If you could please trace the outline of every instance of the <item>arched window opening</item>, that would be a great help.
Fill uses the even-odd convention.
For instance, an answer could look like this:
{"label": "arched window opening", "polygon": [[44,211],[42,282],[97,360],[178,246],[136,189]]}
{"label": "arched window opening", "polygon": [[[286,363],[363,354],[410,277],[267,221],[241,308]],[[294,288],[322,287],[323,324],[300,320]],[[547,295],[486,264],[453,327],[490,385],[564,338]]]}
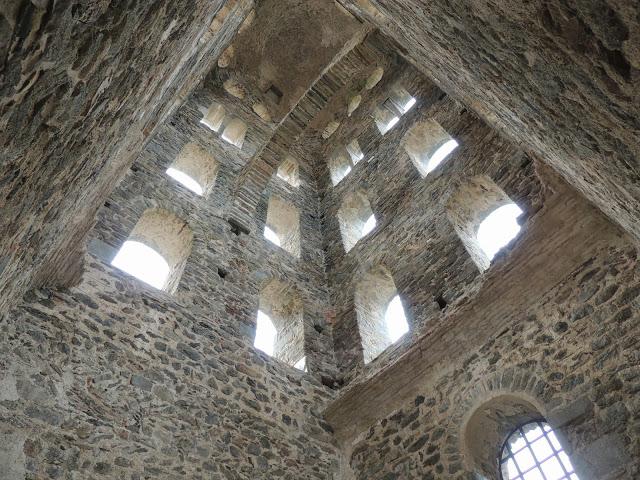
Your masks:
{"label": "arched window opening", "polygon": [[269,201],[268,207],[267,218],[264,233],[265,238],[266,238],[275,244],[296,257],[300,256],[300,218],[299,210],[293,205],[277,196],[272,196]]}
{"label": "arched window opening", "polygon": [[170,272],[170,267],[164,258],[157,252],[151,248],[139,242],[133,241],[126,241],[121,248],[113,260],[112,265],[137,278],[157,289],[164,289]]}
{"label": "arched window opening", "polygon": [[171,292],[176,288],[190,252],[192,240],[192,232],[188,225],[181,219],[172,213],[162,209],[149,209],[142,215],[126,241],[111,262],[113,266],[139,279],[155,288]]}
{"label": "arched window opening", "polygon": [[448,200],[446,210],[450,220],[468,252],[481,271],[487,270],[497,252],[506,247],[517,235],[521,228],[517,220],[524,212],[487,176],[478,176],[470,179],[461,184]]}
{"label": "arched window opening", "polygon": [[384,74],[384,69],[381,67],[376,67],[367,79],[365,85],[365,90],[370,90],[378,84],[382,78]]}
{"label": "arched window opening", "polygon": [[416,103],[416,99],[409,94],[403,87],[395,87],[392,91],[390,97],[385,100],[382,104],[374,110],[374,120],[381,134],[384,135],[398,123],[401,117],[409,111]]}
{"label": "arched window opening", "polygon": [[256,325],[256,334],[254,342],[255,347],[291,366],[302,369],[306,368],[306,359],[304,347],[303,306],[299,293],[293,286],[286,282],[272,279],[261,289]]}
{"label": "arched window opening", "polygon": [[347,252],[351,250],[359,240],[371,231],[376,224],[376,220],[365,192],[359,191],[350,193],[346,196],[337,214],[344,246]]}
{"label": "arched window opening", "polygon": [[353,165],[355,165],[364,158],[364,154],[361,149],[358,141],[359,140],[355,139],[347,145],[346,149],[350,156],[352,161]]}
{"label": "arched window opening", "polygon": [[213,102],[200,122],[215,132],[218,132],[222,125],[225,117],[226,116],[226,112],[223,106],[216,102]]}
{"label": "arched window opening", "polygon": [[201,185],[191,177],[185,173],[172,167],[171,167],[166,170],[167,175],[168,175],[177,181],[190,190],[199,195],[203,195],[203,190]]}
{"label": "arched window opening", "polygon": [[375,266],[365,273],[357,284],[354,298],[359,331],[362,343],[363,353],[365,363],[369,363],[376,358],[391,345],[400,339],[409,329],[402,304],[392,277],[388,270],[382,266]]}
{"label": "arched window opening", "polygon": [[362,100],[362,96],[360,95],[354,95],[350,100],[348,106],[348,116],[351,116],[354,111],[358,108]]}
{"label": "arched window opening", "polygon": [[389,97],[394,106],[397,108],[401,115],[405,114],[417,103],[416,99],[407,92],[408,91],[401,87],[395,87],[392,91],[391,96]]}
{"label": "arched window opening", "polygon": [[258,349],[266,353],[271,356],[273,356],[275,343],[277,335],[277,331],[270,317],[263,312],[259,310],[257,316],[256,333],[254,341],[254,346]]}
{"label": "arched window opening", "polygon": [[195,144],[189,143],[182,148],[176,159],[167,170],[166,173],[184,186],[198,195],[204,195],[209,192],[215,181],[218,169],[218,162],[207,151]]}
{"label": "arched window opening", "polygon": [[383,106],[375,109],[374,114],[374,119],[380,133],[384,135],[389,131],[399,122],[400,118],[395,112],[388,109]]}
{"label": "arched window opening", "polygon": [[322,138],[326,140],[332,136],[340,126],[340,122],[334,121],[330,121],[326,126],[322,133]]}
{"label": "arched window opening", "polygon": [[404,311],[401,300],[399,295],[396,295],[391,301],[387,307],[385,314],[385,321],[389,338],[392,343],[394,343],[401,338],[404,334],[408,332],[409,328]]}
{"label": "arched window opening", "polygon": [[458,142],[454,139],[434,120],[429,120],[415,124],[407,133],[405,139],[405,149],[414,164],[423,177],[434,170],[459,146]]}
{"label": "arched window opening", "polygon": [[343,179],[351,172],[352,168],[349,156],[345,149],[340,149],[332,155],[329,161],[329,168],[332,182],[335,187],[338,183]]}
{"label": "arched window opening", "polygon": [[517,221],[518,218],[523,212],[516,204],[512,203],[500,207],[489,214],[481,223],[478,229],[477,239],[481,247],[489,259],[492,260],[498,251],[508,244],[511,240],[517,236],[521,228]]}
{"label": "arched window opening", "polygon": [[545,422],[540,420],[523,424],[514,430],[505,441],[499,458],[501,476],[502,480],[526,480],[530,479],[553,480],[578,480],[571,462],[550,426]]}
{"label": "arched window opening", "polygon": [[247,130],[247,125],[241,120],[237,118],[233,118],[227,125],[224,130],[222,134],[222,139],[240,149],[242,148],[246,136]]}
{"label": "arched window opening", "polygon": [[279,238],[272,229],[267,226],[265,226],[264,231],[264,237],[271,242],[278,246],[281,246],[280,240]]}
{"label": "arched window opening", "polygon": [[299,178],[299,166],[297,161],[291,156],[287,156],[287,158],[282,162],[277,171],[277,176],[285,181],[294,187],[298,187],[300,183]]}

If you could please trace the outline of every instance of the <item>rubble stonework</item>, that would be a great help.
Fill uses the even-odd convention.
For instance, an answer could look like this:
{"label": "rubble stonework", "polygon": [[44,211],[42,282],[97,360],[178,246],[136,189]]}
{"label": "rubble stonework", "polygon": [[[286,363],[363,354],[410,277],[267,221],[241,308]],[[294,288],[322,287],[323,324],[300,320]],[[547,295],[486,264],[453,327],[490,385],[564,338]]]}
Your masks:
{"label": "rubble stonework", "polygon": [[[640,478],[640,391],[638,226],[637,119],[638,9],[623,1],[487,5],[477,0],[444,2],[287,0],[190,2],[10,1],[0,10],[0,226],[0,480],[80,479],[325,480],[499,479],[498,456],[508,433],[528,419],[544,419],[556,431],[581,480]],[[157,290],[111,265],[126,240],[141,242],[167,260],[168,280]],[[490,261],[476,239],[480,222],[496,208],[511,201],[522,209],[519,234]],[[410,330],[394,343],[387,334],[384,311],[396,293],[400,297]],[[271,316],[278,333],[272,357],[254,347],[258,309]],[[427,155],[452,138],[459,145],[436,169],[427,168]],[[181,169],[202,185],[202,196],[167,175],[167,168]],[[280,236],[281,248],[264,237],[265,226]],[[367,234],[362,230],[373,213],[377,225]],[[304,354],[306,369],[294,367]]]}

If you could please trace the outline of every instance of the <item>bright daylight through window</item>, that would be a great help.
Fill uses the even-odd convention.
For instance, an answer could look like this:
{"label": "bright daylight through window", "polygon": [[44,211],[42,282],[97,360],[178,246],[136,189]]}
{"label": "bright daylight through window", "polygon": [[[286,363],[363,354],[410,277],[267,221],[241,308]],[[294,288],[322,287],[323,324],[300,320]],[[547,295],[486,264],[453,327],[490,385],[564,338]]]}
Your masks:
{"label": "bright daylight through window", "polygon": [[169,274],[170,269],[168,263],[161,255],[151,248],[139,242],[133,241],[126,241],[118,253],[112,261],[112,265],[158,289],[162,289],[165,287]]}
{"label": "bright daylight through window", "polygon": [[502,206],[495,210],[484,219],[478,228],[477,239],[480,246],[490,260],[493,259],[497,252],[511,241],[519,232],[521,228],[516,219],[524,212],[516,205],[512,203]]}
{"label": "bright daylight through window", "polygon": [[502,450],[500,459],[502,480],[579,480],[568,457],[550,426],[546,422],[537,421],[525,424],[515,430],[507,439]]}
{"label": "bright daylight through window", "polygon": [[377,222],[375,216],[372,214],[367,220],[363,226],[362,229],[361,233],[361,237],[363,237],[371,232],[375,227]]}
{"label": "bright daylight through window", "polygon": [[458,141],[451,139],[438,148],[434,153],[429,159],[425,168],[426,172],[427,173],[431,172],[459,146]]}
{"label": "bright daylight through window", "polygon": [[203,189],[201,185],[191,177],[184,173],[179,170],[172,168],[168,168],[166,171],[167,174],[174,179],[190,190],[199,195],[203,195]]}
{"label": "bright daylight through window", "polygon": [[409,331],[408,325],[402,304],[400,297],[397,294],[391,301],[388,306],[385,315],[385,321],[389,338],[392,343],[397,341],[402,336]]}
{"label": "bright daylight through window", "polygon": [[256,333],[254,342],[254,346],[258,349],[272,356],[274,352],[274,347],[277,334],[277,330],[273,324],[270,317],[261,311],[258,311]]}
{"label": "bright daylight through window", "polygon": [[264,233],[264,237],[271,242],[278,246],[281,246],[280,240],[277,234],[270,228],[266,226],[265,225]]}

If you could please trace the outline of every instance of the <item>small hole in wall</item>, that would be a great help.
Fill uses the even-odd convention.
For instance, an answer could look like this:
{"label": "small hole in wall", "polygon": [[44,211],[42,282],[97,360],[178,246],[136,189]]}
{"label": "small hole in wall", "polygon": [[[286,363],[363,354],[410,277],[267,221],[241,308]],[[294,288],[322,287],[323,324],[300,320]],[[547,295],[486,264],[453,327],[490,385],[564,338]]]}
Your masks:
{"label": "small hole in wall", "polygon": [[279,104],[283,96],[283,92],[274,85],[271,85],[267,91],[265,93],[266,98],[270,100],[272,102],[276,104]]}
{"label": "small hole in wall", "polygon": [[314,329],[319,333],[323,333],[323,327],[320,325],[314,325]]}
{"label": "small hole in wall", "polygon": [[107,201],[104,202],[104,207],[109,208],[111,207],[111,203]]}
{"label": "small hole in wall", "polygon": [[130,167],[131,171],[136,172],[140,171],[139,170],[138,167],[134,166],[132,166]]}
{"label": "small hole in wall", "polygon": [[250,230],[242,225],[240,223],[233,219],[229,219],[227,220],[231,228],[231,232],[236,235],[238,236],[241,234],[249,234]]}
{"label": "small hole in wall", "polygon": [[440,310],[444,310],[447,306],[448,305],[446,301],[443,297],[441,293],[435,300],[437,303],[440,309]]}
{"label": "small hole in wall", "polygon": [[222,268],[218,267],[217,272],[220,278],[225,279],[228,274],[228,272]]}

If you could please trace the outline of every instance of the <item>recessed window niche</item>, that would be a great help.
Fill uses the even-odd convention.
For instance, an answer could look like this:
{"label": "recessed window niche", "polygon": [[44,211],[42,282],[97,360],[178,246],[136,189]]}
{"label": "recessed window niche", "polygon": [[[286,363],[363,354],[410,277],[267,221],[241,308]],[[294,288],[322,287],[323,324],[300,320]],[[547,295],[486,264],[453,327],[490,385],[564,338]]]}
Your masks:
{"label": "recessed window niche", "polygon": [[200,122],[206,126],[213,131],[218,132],[222,125],[226,115],[226,112],[223,106],[216,102],[213,102]]}
{"label": "recessed window niche", "polygon": [[396,287],[392,277],[388,270],[382,266],[376,266],[369,270],[356,286],[355,297],[355,304],[359,331],[361,339],[365,364],[371,362],[406,333],[409,329],[401,299],[398,295]]}
{"label": "recessed window niche", "polygon": [[335,186],[351,172],[352,166],[348,152],[344,149],[338,149],[330,158],[328,164],[333,185]]}
{"label": "recessed window niche", "polygon": [[288,183],[293,187],[297,187],[300,185],[299,174],[299,164],[293,157],[289,155],[285,159],[278,168],[277,172],[277,176]]}
{"label": "recessed window niche", "polygon": [[167,170],[166,173],[184,186],[198,195],[206,195],[210,191],[214,184],[218,169],[218,163],[213,156],[201,147],[193,143],[189,143],[182,148],[175,160]]}
{"label": "recessed window niche", "polygon": [[348,106],[348,111],[347,109],[348,116],[351,116],[354,111],[358,108],[362,100],[362,96],[360,95],[354,95],[350,100]]}
{"label": "recessed window niche", "polygon": [[257,317],[256,332],[254,346],[268,354],[290,365],[302,370],[306,368],[305,362],[301,363],[305,358],[304,344],[303,305],[299,292],[290,284],[273,278],[261,290]]}
{"label": "recessed window niche", "polygon": [[384,69],[381,67],[376,67],[372,72],[367,79],[365,83],[365,89],[370,90],[378,84],[382,78],[384,74]]}
{"label": "recessed window niche", "polygon": [[391,94],[383,103],[374,110],[374,119],[379,131],[383,135],[389,131],[399,122],[400,118],[410,110],[416,103],[416,99],[409,94],[404,88],[396,86],[392,89]]}
{"label": "recessed window niche", "polygon": [[358,141],[359,140],[355,139],[349,143],[346,147],[346,149],[350,156],[352,161],[353,165],[355,165],[364,158],[364,154],[361,149]]}
{"label": "recessed window niche", "polygon": [[241,120],[237,118],[234,118],[226,125],[222,134],[222,139],[240,149],[241,149],[244,143],[245,138],[247,131],[247,125]]}
{"label": "recessed window niche", "polygon": [[299,210],[293,205],[277,196],[272,196],[269,200],[267,218],[264,233],[265,238],[296,257],[300,257],[300,227]]}
{"label": "recessed window niche", "polygon": [[429,120],[416,123],[405,135],[404,144],[405,150],[420,173],[424,177],[440,165],[458,146],[458,142],[454,139],[434,120]]}
{"label": "recessed window niche", "polygon": [[347,252],[351,250],[359,240],[368,234],[375,228],[376,220],[367,197],[363,191],[358,191],[350,193],[346,196],[337,214],[344,246]]}
{"label": "recessed window niche", "polygon": [[488,269],[495,254],[507,245],[519,233],[520,227],[517,220],[523,212],[489,177],[483,175],[468,179],[458,187],[448,200],[446,209],[449,218],[465,247],[481,272]]}
{"label": "recessed window niche", "polygon": [[322,133],[322,138],[326,140],[327,139],[331,137],[339,127],[340,126],[340,122],[334,121],[330,121],[326,126]]}
{"label": "recessed window niche", "polygon": [[187,223],[169,211],[161,209],[150,209],[144,212],[126,241],[112,261],[112,265],[158,289],[173,292],[176,288],[190,252],[193,237],[192,232]]}

